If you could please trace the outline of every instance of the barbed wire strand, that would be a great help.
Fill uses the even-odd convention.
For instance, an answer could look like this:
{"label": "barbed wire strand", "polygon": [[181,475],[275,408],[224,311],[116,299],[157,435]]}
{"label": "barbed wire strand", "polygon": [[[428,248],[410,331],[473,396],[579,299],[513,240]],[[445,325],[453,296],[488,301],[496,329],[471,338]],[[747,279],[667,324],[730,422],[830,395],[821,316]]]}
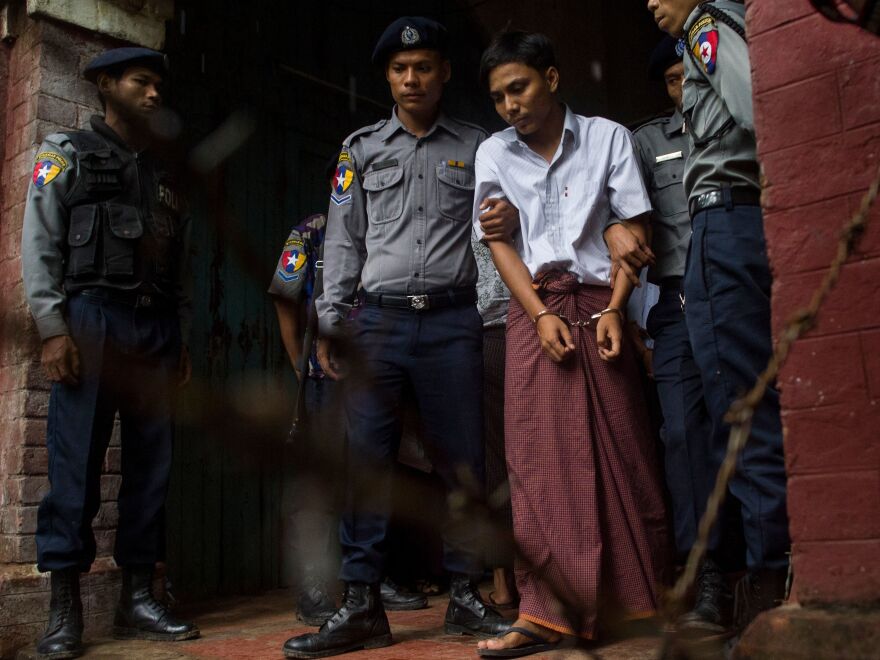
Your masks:
{"label": "barbed wire strand", "polygon": [[[733,403],[725,416],[725,421],[731,424],[727,450],[698,529],[698,536],[689,554],[684,571],[666,598],[664,610],[667,620],[673,621],[685,611],[687,596],[693,586],[706,551],[711,531],[717,520],[739,457],[748,441],[753,416],[767,389],[776,379],[781,367],[785,364],[794,342],[815,325],[821,306],[840,278],[842,267],[850,256],[868,224],[870,211],[880,192],[880,166],[874,180],[863,197],[859,209],[841,230],[836,254],[820,284],[811,297],[809,304],[793,313],[782,330],[774,352],[765,368],[750,391]],[[669,627],[664,642],[664,654],[675,635],[675,627]]]}

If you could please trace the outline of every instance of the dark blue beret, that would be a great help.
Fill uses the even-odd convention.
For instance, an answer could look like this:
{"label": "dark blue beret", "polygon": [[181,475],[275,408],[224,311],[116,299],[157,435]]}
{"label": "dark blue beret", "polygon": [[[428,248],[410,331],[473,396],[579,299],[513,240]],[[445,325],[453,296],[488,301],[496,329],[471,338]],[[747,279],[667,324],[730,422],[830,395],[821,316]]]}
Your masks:
{"label": "dark blue beret", "polygon": [[664,73],[670,66],[682,61],[682,52],[678,46],[679,40],[668,35],[666,35],[655,48],[650,57],[648,68],[648,77],[652,80],[663,80]]}
{"label": "dark blue beret", "polygon": [[402,50],[419,49],[430,49],[439,51],[445,55],[447,42],[447,32],[445,27],[439,23],[431,19],[423,17],[403,17],[396,20],[387,27],[379,39],[372,55],[372,62],[376,65],[383,65],[391,54]]}
{"label": "dark blue beret", "polygon": [[167,63],[165,54],[151,49],[140,47],[124,47],[106,51],[92,59],[83,71],[83,77],[95,83],[100,72],[114,66],[130,63],[143,65],[153,69],[163,74],[167,72]]}

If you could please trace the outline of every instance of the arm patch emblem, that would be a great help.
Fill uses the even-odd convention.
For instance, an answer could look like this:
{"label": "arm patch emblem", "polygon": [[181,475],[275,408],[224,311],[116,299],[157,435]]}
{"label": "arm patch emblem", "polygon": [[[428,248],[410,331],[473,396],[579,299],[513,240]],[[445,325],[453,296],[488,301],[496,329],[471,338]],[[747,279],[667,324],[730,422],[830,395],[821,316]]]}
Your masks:
{"label": "arm patch emblem", "polygon": [[64,171],[66,170],[69,165],[67,160],[62,155],[55,152],[42,152],[37,155],[32,177],[32,181],[37,188],[41,188],[48,184]]}

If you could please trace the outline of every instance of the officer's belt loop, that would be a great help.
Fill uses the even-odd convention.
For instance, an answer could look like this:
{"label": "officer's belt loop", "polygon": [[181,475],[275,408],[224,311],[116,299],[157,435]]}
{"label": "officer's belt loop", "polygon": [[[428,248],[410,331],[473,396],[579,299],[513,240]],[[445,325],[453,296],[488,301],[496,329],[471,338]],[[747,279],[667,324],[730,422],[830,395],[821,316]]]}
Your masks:
{"label": "officer's belt loop", "polygon": [[725,183],[727,184],[723,184],[721,188],[722,198],[726,211],[732,211],[734,207],[734,202],[731,187],[729,183]]}

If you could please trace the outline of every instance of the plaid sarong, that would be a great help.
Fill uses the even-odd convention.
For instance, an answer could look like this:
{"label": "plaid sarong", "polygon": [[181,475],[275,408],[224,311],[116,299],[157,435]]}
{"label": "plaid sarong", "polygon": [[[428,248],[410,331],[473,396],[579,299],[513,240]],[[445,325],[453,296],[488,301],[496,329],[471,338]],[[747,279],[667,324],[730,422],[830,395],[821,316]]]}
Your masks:
{"label": "plaid sarong", "polygon": [[[566,362],[558,365],[543,353],[534,325],[519,303],[511,299],[507,329],[505,400],[505,439],[512,498],[514,534],[523,557],[517,561],[517,585],[521,596],[520,617],[560,632],[594,639],[603,621],[651,616],[657,608],[657,585],[668,550],[664,503],[658,477],[655,443],[651,431],[634,350],[626,343],[618,360],[610,364],[599,358],[593,329],[571,328],[577,352]],[[580,285],[570,273],[556,273],[543,278],[538,290],[548,308],[575,320],[583,320],[609,306],[611,292],[607,287]]]}

